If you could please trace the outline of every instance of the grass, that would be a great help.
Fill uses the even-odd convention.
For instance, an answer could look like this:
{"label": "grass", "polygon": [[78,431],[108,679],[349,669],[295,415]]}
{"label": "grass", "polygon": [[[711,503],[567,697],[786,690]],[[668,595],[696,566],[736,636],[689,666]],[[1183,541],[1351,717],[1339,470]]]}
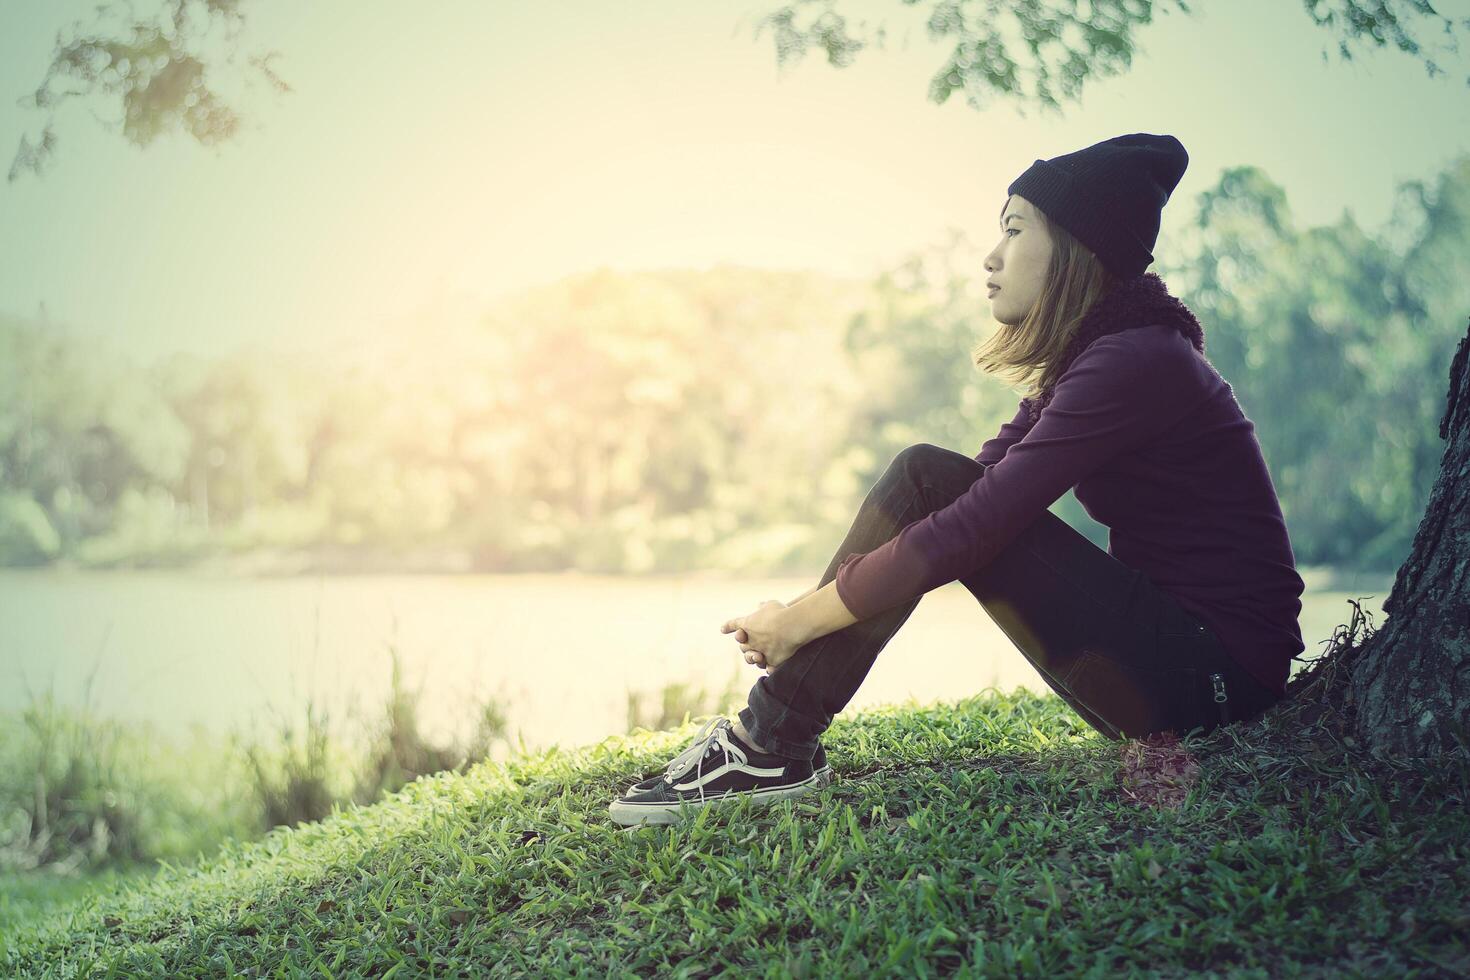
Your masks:
{"label": "grass", "polygon": [[478,706],[474,733],[465,742],[436,746],[419,732],[419,693],[405,687],[397,651],[393,649],[391,691],[379,717],[365,738],[345,738],[331,730],[326,713],[308,698],[303,726],[279,715],[275,741],[256,743],[234,733],[223,740],[197,726],[183,742],[163,737],[153,725],[98,717],[91,703],[92,681],[88,679],[80,709],[61,706],[51,690],[37,696],[19,713],[0,713],[0,874],[23,872],[35,880],[1,892],[0,929],[23,914],[28,895],[41,902],[49,889],[66,896],[82,885],[69,879],[207,854],[228,838],[248,839],[278,827],[322,819],[347,798],[366,805],[424,774],[462,768],[488,758],[495,747],[508,742],[505,706],[495,699]]}
{"label": "grass", "polygon": [[837,781],[809,797],[752,808],[747,801],[706,809],[671,827],[619,828],[606,806],[631,778],[666,761],[696,731],[697,718],[672,731],[639,731],[573,750],[553,750],[421,778],[374,805],[337,807],[326,820],[275,829],[259,841],[231,844],[193,868],[174,867],[93,890],[0,936],[0,976],[245,976],[716,975],[1189,975],[1206,971],[1241,976],[1455,976],[1470,971],[1470,820],[1464,807],[1470,770],[1463,760],[1404,766],[1368,757],[1321,725],[1277,715],[1184,740],[1107,742],[1055,698],[1018,690],[934,705],[907,705],[840,716],[824,737]]}
{"label": "grass", "polygon": [[83,875],[42,872],[0,875],[0,947],[4,937],[14,931],[27,919],[41,919],[61,912],[68,906],[84,901],[100,890],[111,888],[125,880],[137,880],[149,878],[153,872],[152,867],[134,866],[125,869],[110,868]]}
{"label": "grass", "polygon": [[[158,856],[179,857],[214,847],[220,839],[249,830],[252,821],[246,787],[235,776],[235,766],[227,765],[229,746],[197,728],[182,742],[164,738],[152,724],[126,724],[94,716],[89,708],[65,709],[49,691],[18,714],[0,713],[0,880],[16,873],[51,882],[64,894],[74,887],[66,879],[151,861]],[[0,931],[4,930],[19,895],[37,893],[46,885],[32,882],[33,886],[6,888],[12,910],[0,904]]]}
{"label": "grass", "polygon": [[320,819],[348,800],[367,805],[421,776],[447,770],[458,770],[490,757],[497,742],[509,745],[506,705],[495,698],[478,706],[474,733],[467,739],[440,745],[428,741],[420,731],[421,691],[406,686],[397,649],[390,644],[391,678],[389,695],[366,741],[366,757],[358,760],[357,740],[334,737],[328,714],[309,697],[305,706],[305,723],[299,728],[286,719],[279,720],[278,739],[269,746],[245,743],[239,736],[233,740],[236,756],[245,760],[251,786],[250,797],[259,806],[263,831]]}

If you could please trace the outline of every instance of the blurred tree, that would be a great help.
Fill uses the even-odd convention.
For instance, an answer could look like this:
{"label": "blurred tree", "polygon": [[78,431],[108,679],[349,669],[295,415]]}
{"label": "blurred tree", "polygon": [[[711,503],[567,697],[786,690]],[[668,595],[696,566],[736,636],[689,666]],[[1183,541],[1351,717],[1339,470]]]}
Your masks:
{"label": "blurred tree", "polygon": [[[976,373],[963,355],[989,319],[973,288],[981,251],[956,233],[869,281],[735,268],[582,274],[525,294],[476,322],[433,333],[428,325],[336,351],[329,361],[237,355],[211,363],[180,355],[145,371],[48,325],[12,321],[0,334],[0,560],[12,565],[58,560],[181,563],[208,549],[307,548],[354,561],[371,549],[387,567],[459,552],[464,567],[594,567],[629,571],[711,566],[799,572],[827,559],[866,489],[897,450],[922,440],[971,453],[1013,409],[1016,393]],[[1470,250],[1470,158],[1423,184],[1403,185],[1389,231],[1370,236],[1348,219],[1302,232],[1293,226],[1284,192],[1256,167],[1229,169],[1203,194],[1183,240],[1159,247],[1159,271],[1206,323],[1206,351],[1258,429],[1300,561],[1392,569],[1406,551],[1438,470],[1436,377],[1445,369],[1470,292],[1460,257]],[[1054,511],[1101,545],[1107,535],[1064,495]],[[83,556],[75,545],[113,536],[106,547]]]}
{"label": "blurred tree", "polygon": [[[20,103],[45,113],[45,121],[34,143],[23,135],[7,177],[12,184],[23,171],[40,174],[56,152],[55,111],[66,99],[82,97],[115,109],[115,117],[98,121],[120,129],[126,141],[145,147],[162,134],[182,130],[203,145],[215,145],[235,135],[241,119],[208,79],[227,75],[234,65],[243,20],[242,0],[160,0],[153,11],[140,14],[130,2],[103,1],[89,20],[78,21],[58,33],[56,49],[47,72],[35,91]],[[282,93],[292,90],[268,65],[276,53],[249,55],[246,61]],[[222,64],[204,46],[216,27],[222,28],[227,43]]]}
{"label": "blurred tree", "polygon": [[289,372],[270,358],[241,356],[205,366],[196,360],[177,357],[160,377],[177,417],[190,431],[190,453],[179,479],[171,488],[184,501],[203,525],[249,519],[260,505],[280,498],[304,480],[306,461]]}
{"label": "blurred tree", "polygon": [[[519,337],[506,372],[513,380],[502,415],[516,424],[515,496],[525,503],[527,523],[566,534],[565,547],[589,536],[604,540],[610,552],[596,562],[692,561],[705,552],[720,527],[792,521],[813,523],[825,488],[818,482],[783,478],[840,452],[852,384],[836,338],[844,312],[859,305],[865,282],[831,282],[803,274],[720,268],[708,272],[664,271],[624,275],[598,270],[529,292],[497,314]],[[487,431],[474,436],[477,444],[493,441]],[[501,506],[488,498],[481,509]]]}
{"label": "blurred tree", "polygon": [[1452,272],[1453,260],[1470,246],[1470,157],[1447,168],[1433,190],[1414,182],[1401,188],[1395,223],[1401,241],[1381,241],[1368,236],[1346,215],[1335,225],[1299,232],[1293,227],[1283,191],[1254,166],[1229,169],[1199,197],[1191,248],[1161,251],[1161,271],[1206,324],[1206,354],[1230,383],[1248,418],[1271,420],[1258,432],[1301,562],[1392,569],[1402,560],[1430,492],[1438,467],[1432,432],[1438,418],[1440,393],[1423,379],[1440,375],[1449,362],[1470,294]]}
{"label": "blurred tree", "polygon": [[[12,183],[25,171],[40,175],[56,151],[55,110],[66,98],[88,98],[116,109],[115,119],[100,120],[137,146],[147,146],[161,134],[183,130],[205,146],[227,141],[239,130],[240,116],[211,81],[233,75],[247,0],[154,0],[154,10],[140,14],[128,0],[103,0],[93,17],[59,32],[52,61],[36,90],[22,102],[45,116],[37,137],[22,136],[7,178]],[[1023,116],[1028,105],[1054,112],[1079,98],[1086,79],[1114,76],[1127,69],[1137,48],[1136,31],[1152,22],[1156,0],[1034,0],[926,0],[932,9],[926,25],[932,39],[955,38],[955,49],[929,82],[930,99],[942,104],[958,89],[976,110],[996,96],[1009,98]],[[1426,0],[1300,0],[1314,23],[1336,37],[1340,57],[1350,61],[1355,44],[1391,45],[1422,60],[1431,78],[1445,73],[1417,33],[1425,18],[1442,30],[1450,53],[1457,53],[1456,21],[1437,12]],[[794,0],[760,19],[755,33],[772,28],[779,67],[800,59],[812,45],[825,51],[830,64],[844,68],[870,43],[882,48],[887,29],[881,23],[871,30],[864,19],[854,25],[836,10],[836,0]],[[248,54],[246,82],[257,72],[279,93],[293,91],[268,65],[278,52]],[[204,44],[218,26],[228,43],[222,60]],[[1184,13],[1193,13],[1184,0],[1172,0]],[[917,6],[920,0],[899,0],[905,6]]]}
{"label": "blurred tree", "polygon": [[961,393],[972,389],[976,369],[959,353],[975,345],[977,325],[985,322],[987,305],[979,294],[984,250],[969,243],[962,232],[951,229],[947,240],[906,260],[894,269],[880,274],[874,285],[876,301],[852,319],[845,335],[845,349],[861,366],[891,358],[894,362],[890,384],[871,393],[859,420],[872,434],[871,444],[885,465],[893,454],[915,441],[964,446],[972,441],[1004,407],[1006,399],[998,384],[976,389],[993,395],[982,406],[975,398],[960,402]]}
{"label": "blurred tree", "polygon": [[189,439],[167,404],[129,357],[110,344],[79,344],[60,330],[37,330],[9,318],[0,323],[0,418],[0,491],[8,501],[0,518],[0,537],[16,548],[14,561],[23,553],[54,558],[68,554],[77,542],[112,528],[118,504],[131,485],[173,481],[182,470]]}
{"label": "blurred tree", "polygon": [[[1128,68],[1138,47],[1136,31],[1152,22],[1156,0],[1039,0],[1024,3],[1000,0],[926,0],[931,10],[926,25],[931,39],[955,38],[955,49],[929,82],[929,100],[942,105],[955,91],[962,91],[970,107],[983,110],[994,97],[1007,97],[1024,117],[1028,105],[1058,114],[1064,102],[1077,102],[1087,79],[1115,76]],[[1436,18],[1448,40],[1449,53],[1458,53],[1454,19],[1440,15],[1426,0],[1374,0],[1366,5],[1354,0],[1301,0],[1313,23],[1337,36],[1340,57],[1351,61],[1353,45],[1370,42],[1380,47],[1391,43],[1398,49],[1421,58],[1430,77],[1446,73],[1412,32],[1422,18]],[[855,25],[837,11],[838,0],[793,0],[760,19],[756,32],[771,27],[779,67],[800,60],[811,46],[825,51],[829,64],[839,68],[850,66],[859,51],[872,44],[882,49],[888,28],[860,18]],[[1193,13],[1184,0],[1172,0],[1184,13]],[[917,6],[921,0],[899,0],[905,6]],[[1470,29],[1470,18],[1459,24]]]}

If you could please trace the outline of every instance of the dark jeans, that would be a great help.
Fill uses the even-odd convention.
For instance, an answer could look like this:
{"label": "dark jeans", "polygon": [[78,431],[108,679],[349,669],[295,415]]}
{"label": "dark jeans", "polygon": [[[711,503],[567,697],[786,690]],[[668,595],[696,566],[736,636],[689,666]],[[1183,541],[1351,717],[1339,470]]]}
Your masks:
{"label": "dark jeans", "polygon": [[[1180,734],[1256,717],[1279,698],[1234,663],[1213,633],[1141,573],[1114,558],[1047,510],[980,570],[959,580],[1047,682],[1088,724],[1111,739],[1136,738],[1168,730]],[[757,742],[777,754],[806,759],[814,754],[819,736],[854,695],[881,650],[917,607],[920,596],[803,645],[790,659],[758,678],[738,719]],[[909,524],[953,502],[988,469],[970,456],[922,443],[901,451],[867,496],[851,528],[820,581],[825,587],[847,555],[872,551]]]}

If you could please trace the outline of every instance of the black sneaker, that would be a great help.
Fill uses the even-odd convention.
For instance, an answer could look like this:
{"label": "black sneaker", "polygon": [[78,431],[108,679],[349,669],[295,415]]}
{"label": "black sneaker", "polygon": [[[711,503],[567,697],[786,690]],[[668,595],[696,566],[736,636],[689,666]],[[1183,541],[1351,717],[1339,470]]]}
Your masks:
{"label": "black sneaker", "polygon": [[[814,772],[822,785],[831,782],[834,774],[832,768],[828,762],[824,746],[819,741],[812,760]],[[660,782],[668,771],[668,766],[653,773],[647,775],[628,787],[627,794],[630,795],[651,789]],[[669,763],[670,767],[675,763]]]}
{"label": "black sneaker", "polygon": [[613,821],[624,826],[671,823],[680,818],[681,809],[686,812],[719,802],[730,802],[745,796],[762,803],[808,794],[827,781],[818,775],[811,762],[760,752],[735,735],[731,720],[717,716],[704,725],[688,748],[678,755],[648,789],[635,789],[614,800],[609,807]]}

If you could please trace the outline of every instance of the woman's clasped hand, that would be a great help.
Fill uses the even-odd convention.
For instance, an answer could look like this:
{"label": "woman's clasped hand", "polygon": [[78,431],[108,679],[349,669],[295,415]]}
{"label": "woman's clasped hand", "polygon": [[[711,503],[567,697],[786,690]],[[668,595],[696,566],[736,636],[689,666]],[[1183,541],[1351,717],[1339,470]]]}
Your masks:
{"label": "woman's clasped hand", "polygon": [[791,621],[786,604],[776,600],[766,600],[752,613],[726,621],[721,628],[722,633],[733,633],[747,663],[766,668],[768,673],[790,658],[802,644]]}

